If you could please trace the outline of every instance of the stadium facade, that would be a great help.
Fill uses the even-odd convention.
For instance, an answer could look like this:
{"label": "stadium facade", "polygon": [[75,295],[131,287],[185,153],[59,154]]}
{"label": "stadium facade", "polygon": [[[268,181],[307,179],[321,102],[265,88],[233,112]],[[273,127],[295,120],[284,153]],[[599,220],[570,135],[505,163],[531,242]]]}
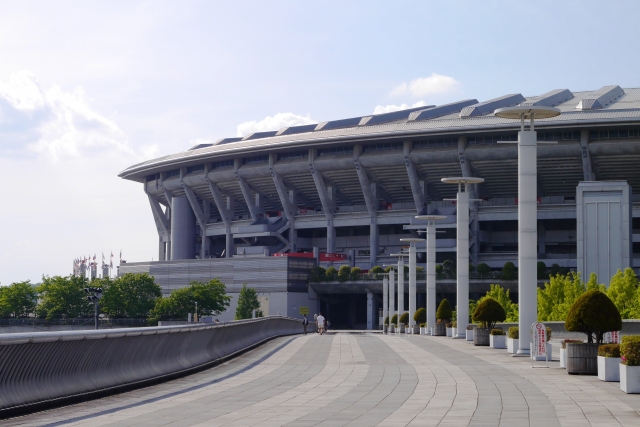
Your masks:
{"label": "stadium facade", "polygon": [[[308,271],[315,263],[358,266],[363,269],[398,262],[392,254],[402,251],[401,237],[419,237],[424,224],[414,218],[416,214],[446,214],[437,242],[437,262],[455,258],[456,244],[456,186],[440,182],[444,177],[481,177],[486,181],[475,186],[470,211],[470,263],[485,263],[497,270],[509,260],[517,264],[517,151],[515,143],[520,123],[494,116],[495,109],[512,106],[551,106],[562,110],[560,116],[535,122],[539,141],[555,142],[538,146],[538,258],[549,267],[553,264],[587,273],[596,272],[604,283],[619,268],[640,266],[640,232],[640,200],[631,189],[640,187],[640,89],[611,85],[592,91],[553,90],[537,97],[511,94],[480,102],[475,99],[286,128],[198,145],[185,151],[137,164],[120,173],[120,177],[142,183],[158,232],[159,262],[124,264],[120,272],[151,271],[166,292],[191,282],[220,276],[234,294],[244,282],[256,288],[268,302],[268,312],[299,316],[300,307],[308,307],[311,313],[321,309],[340,320],[378,322],[372,317],[381,298],[381,287],[378,283],[309,284]],[[471,292],[481,292],[493,281],[479,280],[471,281]],[[439,282],[439,297],[451,293],[455,287],[445,280]],[[313,252],[317,247],[315,258],[296,254]],[[424,253],[417,259],[424,264]]]}

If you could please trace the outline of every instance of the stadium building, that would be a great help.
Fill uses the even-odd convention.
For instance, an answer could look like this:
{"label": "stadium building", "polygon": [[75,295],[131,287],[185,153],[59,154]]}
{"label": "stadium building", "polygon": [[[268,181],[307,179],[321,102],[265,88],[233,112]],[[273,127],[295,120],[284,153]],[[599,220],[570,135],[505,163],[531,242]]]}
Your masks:
{"label": "stadium building", "polygon": [[[481,177],[486,181],[475,186],[470,211],[470,260],[473,265],[484,263],[499,271],[508,260],[517,264],[517,145],[508,143],[516,141],[521,122],[495,117],[494,110],[511,106],[551,106],[562,110],[560,116],[535,122],[539,143],[538,150],[538,258],[548,266],[556,265],[588,274],[595,271],[603,283],[620,268],[640,266],[640,213],[640,199],[631,189],[640,187],[640,89],[625,89],[614,85],[580,93],[561,88],[535,97],[511,94],[483,101],[472,99],[393,112],[290,127],[197,145],[187,150],[131,166],[118,176],[142,183],[157,228],[159,261],[125,264],[119,273],[149,271],[167,293],[192,281],[220,277],[233,295],[244,282],[259,290],[266,313],[296,316],[307,307],[311,314],[321,309],[337,324],[366,324],[375,327],[382,294],[380,281],[309,282],[309,269],[315,265],[352,265],[363,269],[396,263],[404,237],[418,237],[425,224],[413,219],[416,214],[444,214],[449,218],[439,224],[437,263],[456,258],[456,186],[441,182],[442,177]],[[485,291],[496,279],[472,278],[470,290],[472,299]],[[455,297],[455,280],[438,280],[438,297]],[[425,306],[424,286],[419,286],[418,305]],[[504,283],[515,294],[517,284]],[[425,263],[423,252],[417,262]]]}

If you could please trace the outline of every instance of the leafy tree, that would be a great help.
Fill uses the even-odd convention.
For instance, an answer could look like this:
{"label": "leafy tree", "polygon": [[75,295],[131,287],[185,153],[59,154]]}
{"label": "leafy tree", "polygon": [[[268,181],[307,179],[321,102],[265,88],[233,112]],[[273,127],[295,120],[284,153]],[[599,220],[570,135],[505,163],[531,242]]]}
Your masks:
{"label": "leafy tree", "polygon": [[545,263],[541,261],[537,261],[537,278],[540,280],[545,280],[549,278],[549,275],[547,271],[547,267]]}
{"label": "leafy tree", "polygon": [[450,304],[446,298],[441,301],[441,302],[436,312],[436,319],[446,321],[450,320],[452,317],[452,312]]}
{"label": "leafy tree", "polygon": [[253,317],[253,310],[258,311],[260,307],[260,303],[258,299],[256,290],[253,288],[248,288],[245,282],[239,294],[235,317],[236,320],[249,319]]}
{"label": "leafy tree", "polygon": [[598,284],[598,281],[596,273],[591,273],[588,281],[586,284],[586,290],[596,289],[606,293],[607,289],[605,285],[603,284]]}
{"label": "leafy tree", "polygon": [[506,313],[502,306],[495,299],[488,297],[482,300],[477,306],[473,314],[473,321],[481,324],[483,328],[494,329],[496,322],[503,322],[506,318]]}
{"label": "leafy tree", "polygon": [[603,335],[605,332],[622,330],[622,320],[619,312],[614,303],[602,292],[596,289],[591,289],[579,297],[571,307],[567,316],[565,323],[565,328],[567,331],[587,333],[588,343],[593,343],[594,335],[597,343],[602,343]]}
{"label": "leafy tree", "polygon": [[161,296],[161,290],[160,286],[156,284],[154,278],[147,273],[128,273],[119,277],[112,281],[108,278],[100,279],[99,285],[103,288],[103,297],[100,302],[101,310],[110,317],[119,317],[142,318],[147,317],[150,311],[155,307],[156,299]]}
{"label": "leafy tree", "polygon": [[606,293],[607,295],[615,305],[623,319],[630,319],[635,313],[636,297],[638,286],[638,280],[632,268],[626,268],[623,273],[620,269],[611,279],[609,287]]}
{"label": "leafy tree", "polygon": [[328,281],[332,281],[336,280],[337,272],[336,268],[332,266],[331,266],[326,269],[326,280]]}
{"label": "leafy tree", "polygon": [[197,282],[198,281],[191,282],[190,286],[172,291],[168,297],[157,297],[155,306],[149,314],[149,319],[150,323],[155,323],[160,320],[175,319],[186,319],[189,313],[195,312],[195,303],[198,302],[198,311],[199,315],[218,315],[225,310],[229,305],[230,297],[226,295],[226,287],[218,278],[214,278],[207,283]]}
{"label": "leafy tree", "polygon": [[442,265],[443,271],[444,274],[446,278],[451,279],[455,279],[456,277],[456,265],[455,261],[451,260],[445,260]]}
{"label": "leafy tree", "polygon": [[491,269],[489,265],[485,263],[480,263],[476,268],[477,273],[479,274],[481,278],[486,277],[491,273]]}
{"label": "leafy tree", "polygon": [[399,323],[402,324],[408,325],[409,321],[409,314],[408,312],[404,312],[400,317],[399,319]]}
{"label": "leafy tree", "polygon": [[475,266],[470,262],[469,265],[469,273],[472,273],[476,271],[477,267]]}
{"label": "leafy tree", "polygon": [[585,284],[582,281],[579,273],[571,272],[566,275],[558,274],[550,277],[549,283],[545,283],[544,289],[538,288],[538,320],[543,322],[546,321],[565,321],[571,307],[574,303],[586,290]]}
{"label": "leafy tree", "polygon": [[350,280],[359,280],[362,273],[362,272],[361,268],[357,267],[353,267],[350,271]]}
{"label": "leafy tree", "polygon": [[13,283],[9,286],[0,288],[0,316],[27,317],[35,310],[37,298],[37,293],[34,286],[28,280],[26,281]]}
{"label": "leafy tree", "polygon": [[398,321],[398,317],[397,313],[393,315],[391,319],[391,324],[396,325],[397,327]]}
{"label": "leafy tree", "polygon": [[438,279],[441,279],[445,277],[444,272],[444,268],[441,264],[437,264],[435,268],[436,276]]}
{"label": "leafy tree", "polygon": [[40,301],[36,308],[36,314],[40,317],[50,320],[57,318],[74,318],[92,315],[94,310],[93,304],[88,301],[84,288],[88,286],[88,279],[78,276],[66,276],[68,277],[56,276],[52,277],[44,276],[42,284],[36,288]]}
{"label": "leafy tree", "polygon": [[506,316],[506,321],[511,322],[517,322],[519,319],[519,315],[518,304],[512,302],[510,295],[510,291],[497,284],[491,284],[490,289],[483,298],[478,301],[479,303],[483,301],[488,298],[490,298],[496,301],[501,305],[505,312]]}
{"label": "leafy tree", "polygon": [[516,280],[518,277],[516,268],[513,262],[508,262],[506,263],[505,263],[502,270],[501,275],[502,280]]}
{"label": "leafy tree", "polygon": [[338,273],[338,281],[343,282],[347,281],[350,279],[351,273],[351,269],[348,265],[344,265],[339,268]]}
{"label": "leafy tree", "polygon": [[388,266],[383,270],[387,273],[388,273],[393,269],[395,271],[394,267],[390,266]]}

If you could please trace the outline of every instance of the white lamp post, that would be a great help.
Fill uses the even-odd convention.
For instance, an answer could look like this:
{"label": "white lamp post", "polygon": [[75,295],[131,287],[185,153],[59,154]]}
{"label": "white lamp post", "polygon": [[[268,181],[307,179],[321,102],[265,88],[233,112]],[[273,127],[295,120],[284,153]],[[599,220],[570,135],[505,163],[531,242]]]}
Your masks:
{"label": "white lamp post", "polygon": [[404,257],[409,254],[403,253],[397,254],[391,254],[391,256],[398,256],[398,266],[397,264],[398,272],[398,276],[397,280],[398,284],[397,293],[397,307],[398,323],[400,318],[400,317],[404,312]]}
{"label": "white lamp post", "polygon": [[409,298],[409,325],[411,333],[413,333],[415,323],[414,316],[416,309],[416,291],[417,293],[416,284],[416,243],[424,241],[424,239],[418,238],[401,238],[400,242],[409,242],[410,245],[409,250],[409,288],[408,292]]}
{"label": "white lamp post", "polygon": [[436,215],[417,215],[416,219],[427,221],[426,237],[426,280],[427,320],[427,326],[429,330],[435,327],[436,319],[436,274],[435,270],[436,262],[436,229],[435,222],[439,220],[443,220],[447,218],[446,216]]}
{"label": "white lamp post", "polygon": [[386,332],[384,323],[385,319],[389,316],[389,277],[390,273],[382,273],[383,277],[383,311],[382,315],[383,321],[383,332]]}
{"label": "white lamp post", "polygon": [[[534,130],[534,118],[542,119],[554,117],[560,114],[560,109],[549,107],[533,107],[518,106],[498,109],[494,112],[497,117],[512,119],[519,119],[521,123],[521,129],[518,135],[518,278],[519,329],[523,334],[530,329],[531,325],[537,321],[537,178],[537,134]],[[530,343],[526,336],[519,340],[519,348],[517,354],[530,354]],[[528,131],[525,130],[525,119],[530,119],[530,127]]]}
{"label": "white lamp post", "polygon": [[469,285],[469,194],[469,184],[478,184],[484,182],[483,178],[461,177],[443,178],[441,182],[459,185],[456,201],[457,223],[457,240],[456,244],[457,260],[457,270],[456,274],[457,282],[457,334],[454,338],[466,339],[466,329],[468,325]]}

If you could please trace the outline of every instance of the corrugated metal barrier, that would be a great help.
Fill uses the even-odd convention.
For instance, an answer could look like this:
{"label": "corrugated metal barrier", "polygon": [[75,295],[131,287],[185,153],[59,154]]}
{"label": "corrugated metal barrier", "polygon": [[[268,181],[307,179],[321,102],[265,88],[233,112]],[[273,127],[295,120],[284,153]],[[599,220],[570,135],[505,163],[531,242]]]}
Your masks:
{"label": "corrugated metal barrier", "polygon": [[0,418],[71,402],[127,390],[172,378],[214,365],[236,354],[275,337],[302,333],[301,320],[278,316],[263,318],[209,325],[202,324],[175,326],[81,331],[0,334]]}

